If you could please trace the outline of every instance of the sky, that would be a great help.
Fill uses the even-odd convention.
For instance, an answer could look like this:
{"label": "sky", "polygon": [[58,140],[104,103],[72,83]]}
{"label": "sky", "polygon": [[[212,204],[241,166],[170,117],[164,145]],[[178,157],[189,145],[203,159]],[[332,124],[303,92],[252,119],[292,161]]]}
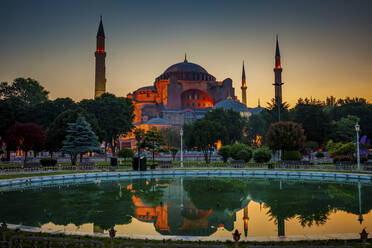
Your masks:
{"label": "sky", "polygon": [[345,97],[362,97],[372,102],[372,1],[319,0],[315,1],[288,0],[278,1],[198,0],[176,1],[161,0],[157,1],[147,0],[126,1],[66,0],[1,0],[0,17],[1,28],[0,45],[0,81],[10,82],[18,77],[30,77],[40,82],[50,93],[50,98],[69,97],[76,101],[94,97],[95,44],[100,15],[102,15],[106,38],[106,65],[107,91],[118,96],[124,96],[140,87],[149,85],[172,64],[183,62],[185,52],[189,61],[200,65],[220,81],[231,77],[237,97],[241,99],[241,83],[242,63],[244,59],[247,79],[247,106],[255,107],[259,98],[264,107],[274,96],[274,71],[275,36],[278,32],[283,70],[283,99],[293,107],[299,98],[311,97],[325,100],[326,96]]}

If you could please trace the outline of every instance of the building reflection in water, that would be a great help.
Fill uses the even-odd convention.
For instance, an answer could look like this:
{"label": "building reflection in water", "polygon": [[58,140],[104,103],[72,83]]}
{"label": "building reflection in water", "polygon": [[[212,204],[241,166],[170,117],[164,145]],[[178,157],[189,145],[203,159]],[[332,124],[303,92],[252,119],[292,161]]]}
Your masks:
{"label": "building reflection in water", "polygon": [[[333,182],[246,178],[204,178],[182,177],[180,178],[163,178],[133,179],[72,185],[29,189],[21,191],[1,192],[0,199],[2,206],[2,217],[9,223],[72,231],[105,232],[114,225],[119,230],[118,234],[139,234],[160,235],[231,237],[231,232],[237,228],[246,238],[257,236],[316,235],[339,233],[359,233],[362,228],[372,226],[372,215],[369,213],[372,207],[372,197],[366,197],[372,194],[371,184]],[[27,211],[24,210],[27,202]]]}

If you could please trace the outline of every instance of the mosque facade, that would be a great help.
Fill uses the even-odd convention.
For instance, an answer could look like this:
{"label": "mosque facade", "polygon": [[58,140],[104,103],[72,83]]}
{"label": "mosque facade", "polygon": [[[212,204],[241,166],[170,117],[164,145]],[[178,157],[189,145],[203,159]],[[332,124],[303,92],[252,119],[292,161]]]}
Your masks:
{"label": "mosque facade", "polygon": [[[132,100],[134,107],[134,125],[146,130],[153,126],[161,128],[170,127],[179,128],[186,123],[203,117],[208,110],[215,108],[231,109],[238,112],[244,117],[260,113],[263,109],[258,102],[258,107],[252,108],[247,107],[247,87],[245,70],[243,61],[241,86],[242,94],[242,102],[238,101],[233,85],[233,81],[229,78],[222,80],[218,80],[203,67],[195,63],[189,62],[186,56],[182,62],[171,65],[165,71],[155,78],[152,84],[138,89],[131,93],[127,94],[127,97]],[[96,60],[95,73],[95,98],[106,92],[106,74],[105,61],[106,57],[105,46],[105,35],[101,17],[97,34],[97,45],[95,53]],[[275,65],[274,69],[275,79],[275,99],[277,103],[281,104],[282,100],[282,80],[281,76],[282,70],[280,62],[280,55],[278,39],[276,39]]]}
{"label": "mosque facade", "polygon": [[222,81],[218,81],[215,77],[207,72],[202,66],[188,61],[185,54],[184,61],[170,66],[161,74],[155,79],[153,85],[140,88],[126,96],[133,101],[135,108],[135,124],[144,124],[154,118],[161,119],[173,126],[181,126],[186,123],[194,120],[203,117],[206,112],[212,108],[218,103],[229,98],[235,98],[234,88],[232,86],[232,80],[228,78]]}

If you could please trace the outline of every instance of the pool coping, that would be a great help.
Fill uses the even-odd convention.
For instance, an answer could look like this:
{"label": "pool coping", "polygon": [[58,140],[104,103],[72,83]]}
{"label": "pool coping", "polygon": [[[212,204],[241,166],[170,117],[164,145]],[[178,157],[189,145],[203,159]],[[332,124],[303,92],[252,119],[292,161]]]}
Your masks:
{"label": "pool coping", "polygon": [[336,172],[322,172],[306,171],[260,170],[235,170],[185,170],[179,171],[172,170],[156,171],[129,171],[107,172],[95,172],[53,175],[26,177],[21,178],[3,179],[0,180],[0,190],[10,187],[21,185],[29,186],[41,184],[46,185],[45,182],[49,182],[49,184],[67,183],[77,181],[90,181],[95,179],[108,180],[123,178],[134,178],[168,176],[176,177],[183,176],[226,176],[241,177],[272,178],[318,180],[322,180],[342,182],[363,182],[368,183],[372,182],[372,174]]}

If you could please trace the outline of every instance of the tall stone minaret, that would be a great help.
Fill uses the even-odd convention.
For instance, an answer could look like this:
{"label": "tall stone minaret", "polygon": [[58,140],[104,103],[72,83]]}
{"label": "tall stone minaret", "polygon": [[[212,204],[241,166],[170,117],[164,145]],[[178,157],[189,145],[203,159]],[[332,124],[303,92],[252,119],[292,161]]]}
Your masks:
{"label": "tall stone minaret", "polygon": [[241,85],[242,92],[242,100],[243,104],[247,105],[246,98],[246,92],[247,88],[246,83],[246,78],[245,73],[244,62],[243,60],[242,75],[242,87]]}
{"label": "tall stone minaret", "polygon": [[96,49],[95,56],[96,60],[95,73],[95,93],[94,97],[96,98],[100,96],[106,92],[106,87],[105,66],[105,60],[106,56],[105,47],[105,37],[104,30],[102,22],[102,15],[100,18],[100,22],[96,38]]}
{"label": "tall stone minaret", "polygon": [[275,83],[273,84],[275,87],[275,100],[277,104],[281,105],[282,103],[282,88],[283,82],[282,84],[282,79],[281,75],[282,71],[280,59],[280,53],[278,39],[278,34],[276,37],[276,44],[275,63],[274,73],[275,75]]}

